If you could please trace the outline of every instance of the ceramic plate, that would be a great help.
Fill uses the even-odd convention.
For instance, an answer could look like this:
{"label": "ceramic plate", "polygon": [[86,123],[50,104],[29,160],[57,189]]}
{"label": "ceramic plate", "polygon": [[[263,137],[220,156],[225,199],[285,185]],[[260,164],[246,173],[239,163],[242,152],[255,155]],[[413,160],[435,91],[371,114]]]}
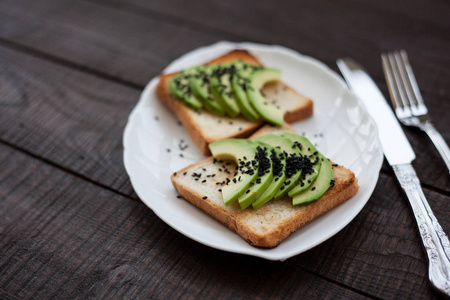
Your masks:
{"label": "ceramic plate", "polygon": [[314,103],[314,116],[310,119],[292,124],[297,132],[309,138],[326,157],[354,171],[359,181],[360,188],[357,194],[349,201],[309,223],[297,231],[274,249],[261,249],[250,246],[236,234],[184,200],[179,198],[170,181],[170,175],[181,168],[204,159],[174,115],[159,102],[155,95],[155,88],[159,78],[154,78],[145,88],[137,105],[130,115],[124,133],[124,162],[132,184],[140,199],[165,222],[181,233],[201,243],[221,250],[250,255],[272,260],[283,260],[308,250],[334,235],[350,222],[363,208],[375,188],[383,158],[375,124],[358,98],[348,90],[343,80],[334,72],[318,60],[300,54],[284,47],[245,43],[221,42],[190,52],[171,63],[163,72],[177,71],[193,66],[201,64],[236,48],[249,50],[266,66],[282,70],[282,80],[298,91],[311,98]]}

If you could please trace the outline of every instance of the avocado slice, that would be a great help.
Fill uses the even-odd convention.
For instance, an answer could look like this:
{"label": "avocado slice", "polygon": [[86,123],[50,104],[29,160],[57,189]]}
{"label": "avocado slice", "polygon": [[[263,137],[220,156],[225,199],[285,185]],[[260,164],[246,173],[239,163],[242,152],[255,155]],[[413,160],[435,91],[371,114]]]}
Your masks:
{"label": "avocado slice", "polygon": [[291,189],[288,193],[291,198],[303,191],[307,189],[316,179],[320,171],[321,165],[319,162],[318,151],[315,147],[306,137],[295,134],[288,132],[281,134],[288,138],[295,143],[300,150],[303,155],[303,169],[302,174],[299,181],[297,185]]}
{"label": "avocado slice", "polygon": [[210,85],[210,81],[211,75],[216,67],[218,66],[213,65],[209,66],[202,66],[198,67],[198,73],[190,77],[190,87],[192,92],[202,103],[206,110],[210,112],[215,115],[221,116],[225,116],[225,110],[220,104],[212,95]]}
{"label": "avocado slice", "polygon": [[284,184],[286,177],[285,166],[286,168],[286,159],[287,151],[291,151],[292,147],[292,142],[288,139],[280,135],[274,134],[267,134],[256,137],[254,140],[259,142],[263,142],[272,146],[271,155],[271,159],[273,166],[273,178],[272,182],[269,186],[252,205],[254,209],[257,209],[269,201],[274,198],[275,194],[279,191],[280,187]]}
{"label": "avocado slice", "polygon": [[237,200],[240,195],[250,187],[251,182],[255,181],[258,176],[259,165],[256,159],[255,161],[255,155],[257,152],[257,148],[258,144],[250,140],[244,139],[233,139],[233,138],[211,143],[209,145],[212,155],[219,160],[233,160],[238,166],[237,172],[233,180],[229,180],[226,185],[222,188],[222,193],[225,205],[228,205]]}
{"label": "avocado slice", "polygon": [[282,126],[284,121],[284,116],[283,112],[274,105],[268,102],[262,93],[262,89],[264,85],[270,82],[276,81],[280,81],[281,77],[281,73],[279,70],[264,68],[254,72],[249,78],[249,80],[246,84],[246,90],[248,99],[252,106],[261,117],[268,122],[274,125]]}
{"label": "avocado slice", "polygon": [[242,210],[246,208],[252,204],[256,199],[258,199],[271,183],[273,179],[273,165],[271,159],[271,153],[270,148],[263,145],[259,145],[261,146],[257,146],[257,152],[255,156],[255,160],[257,161],[259,166],[258,171],[258,176],[255,181],[252,182],[250,187],[239,197],[239,203]]}
{"label": "avocado slice", "polygon": [[293,205],[300,205],[309,204],[319,199],[330,187],[332,185],[332,181],[334,177],[334,173],[331,165],[328,159],[327,159],[321,154],[319,154],[319,162],[322,166],[320,172],[317,177],[316,181],[306,190],[300,193],[293,197]]}
{"label": "avocado slice", "polygon": [[279,189],[274,196],[275,199],[279,199],[286,195],[294,186],[296,186],[300,179],[303,171],[303,156],[297,144],[290,139],[286,139],[289,140],[283,145],[286,157],[286,166],[285,170],[286,176],[285,180]]}
{"label": "avocado slice", "polygon": [[238,70],[236,74],[232,79],[232,87],[234,96],[240,108],[242,115],[247,119],[252,122],[257,121],[260,117],[259,115],[249,102],[248,97],[246,91],[246,83],[249,82],[248,77],[257,70],[262,69],[261,66],[252,65],[244,63],[237,68]]}
{"label": "avocado slice", "polygon": [[169,83],[169,90],[172,96],[181,102],[185,105],[195,110],[201,109],[203,105],[201,101],[193,94],[189,83],[192,76],[198,73],[197,67],[193,67],[180,72],[173,77]]}
{"label": "avocado slice", "polygon": [[271,159],[273,167],[273,180],[267,188],[252,204],[253,208],[257,209],[269,201],[274,198],[275,193],[277,192],[284,182],[286,177],[285,170],[285,156],[284,152],[277,148],[273,148],[271,151]]}
{"label": "avocado slice", "polygon": [[213,96],[221,105],[224,109],[227,114],[231,117],[236,117],[240,113],[240,109],[235,98],[234,98],[231,81],[236,72],[236,67],[232,62],[227,64],[221,65],[214,69],[211,77],[210,84],[211,89]]}

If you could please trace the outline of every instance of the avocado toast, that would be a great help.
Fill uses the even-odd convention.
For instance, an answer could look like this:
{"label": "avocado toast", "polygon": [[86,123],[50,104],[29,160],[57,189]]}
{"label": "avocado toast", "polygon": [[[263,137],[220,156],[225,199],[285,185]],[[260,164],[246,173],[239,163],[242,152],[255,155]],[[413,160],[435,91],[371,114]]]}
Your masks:
{"label": "avocado toast", "polygon": [[[264,248],[273,248],[303,225],[351,198],[359,190],[358,181],[353,172],[332,162],[327,162],[332,170],[332,180],[324,180],[328,185],[326,191],[316,199],[293,205],[293,199],[286,194],[278,199],[269,199],[264,203],[256,208],[252,207],[243,208],[238,201],[231,201],[225,205],[223,191],[224,183],[231,181],[235,176],[234,172],[236,165],[229,160],[221,161],[211,157],[187,167],[171,175],[172,184],[182,197],[240,235],[245,240],[251,245]],[[250,138],[257,140],[259,136],[272,132],[279,133],[293,130],[286,125],[280,128],[266,125]],[[273,175],[272,182],[277,177]],[[310,186],[311,191],[316,186]],[[319,181],[320,173],[316,180]],[[293,198],[303,193],[301,192]],[[257,204],[258,199],[254,199]]]}
{"label": "avocado toast", "polygon": [[[261,63],[252,55],[244,50],[234,50],[205,64],[201,73],[189,83],[185,80],[188,76],[183,77],[181,73],[189,75],[190,69],[175,73],[161,75],[156,90],[157,98],[175,114],[203,155],[211,155],[208,144],[212,142],[229,138],[237,138],[248,137],[267,122],[262,116],[255,111],[255,106],[248,103],[252,99],[242,100],[238,89],[233,89],[234,94],[230,94],[227,86],[221,81],[217,82],[208,72],[212,72],[209,67],[218,65],[223,67],[213,75],[223,81],[223,76],[227,76],[233,68],[230,63],[240,64],[248,66],[261,67]],[[275,117],[278,126],[284,122],[290,123],[308,118],[313,114],[313,104],[311,99],[307,98],[280,81],[276,81],[263,76],[255,77],[255,82],[257,78],[262,85],[261,92],[268,101],[267,106],[276,106],[282,114]],[[183,90],[183,94],[195,99],[187,103],[179,100],[181,94],[175,91]],[[228,80],[233,84],[242,86],[246,89],[245,82],[238,82],[239,76],[234,76]],[[211,85],[211,92],[206,92],[200,83],[204,81]],[[262,114],[266,114],[265,107],[257,104],[256,108],[260,107]],[[241,74],[246,71],[242,68],[235,72]],[[222,99],[219,94],[227,96],[232,99]],[[277,76],[276,71],[271,76]],[[216,97],[211,97],[216,93]]]}

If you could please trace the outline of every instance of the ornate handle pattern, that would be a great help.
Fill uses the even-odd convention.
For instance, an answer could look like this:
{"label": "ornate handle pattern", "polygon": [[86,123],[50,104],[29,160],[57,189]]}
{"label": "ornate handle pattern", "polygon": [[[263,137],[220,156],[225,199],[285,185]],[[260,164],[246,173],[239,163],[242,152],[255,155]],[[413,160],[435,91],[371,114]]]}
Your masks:
{"label": "ornate handle pattern", "polygon": [[422,190],[419,180],[411,164],[405,164],[403,165],[394,165],[392,166],[400,184],[404,191],[409,201],[413,211],[423,243],[424,248],[428,257],[429,265],[429,277],[430,281],[435,288],[449,297],[450,297],[450,243],[447,236],[438,222],[431,209]]}
{"label": "ornate handle pattern", "polygon": [[440,154],[446,165],[450,174],[450,150],[447,144],[441,134],[436,130],[434,126],[430,121],[426,121],[426,122],[420,124],[420,129],[427,133],[433,143]]}

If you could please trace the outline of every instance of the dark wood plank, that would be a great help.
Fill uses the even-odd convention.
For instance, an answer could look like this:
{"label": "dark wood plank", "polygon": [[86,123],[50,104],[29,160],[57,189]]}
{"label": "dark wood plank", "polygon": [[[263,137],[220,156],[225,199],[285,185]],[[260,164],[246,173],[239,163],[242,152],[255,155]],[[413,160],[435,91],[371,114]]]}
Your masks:
{"label": "dark wood plank", "polygon": [[166,22],[128,12],[102,6],[84,1],[25,0],[20,2],[7,0],[0,3],[0,18],[3,24],[0,28],[0,37],[4,40],[37,51],[42,55],[57,60],[70,63],[72,67],[76,66],[88,71],[105,74],[114,78],[142,87],[152,78],[158,75],[167,64],[184,53],[203,45],[212,43],[223,37],[215,37]]}
{"label": "dark wood plank", "polygon": [[8,49],[0,47],[0,63],[2,67],[0,73],[0,139],[33,155],[99,183],[128,195],[132,195],[132,189],[123,165],[122,140],[123,130],[129,113],[139,98],[140,91],[46,61]]}
{"label": "dark wood plank", "polygon": [[[446,58],[450,48],[446,38],[450,33],[444,18],[436,17],[448,11],[448,4],[439,2],[426,7],[420,1],[404,2],[394,5],[382,1],[374,2],[341,1],[336,3],[317,1],[277,5],[277,11],[271,1],[260,5],[250,2],[244,4],[215,2],[201,3],[191,2],[187,5],[176,1],[148,2],[97,1],[100,5],[83,2],[72,2],[43,0],[26,2],[6,1],[0,3],[2,20],[6,20],[6,26],[0,27],[0,36],[5,40],[71,64],[89,72],[99,73],[132,84],[143,85],[174,58],[193,48],[221,39],[246,39],[260,42],[281,44],[322,60],[335,70],[335,58],[343,56],[351,56],[363,62],[388,98],[386,85],[383,78],[379,56],[381,51],[396,48],[407,48],[420,86],[435,124],[446,140],[450,143],[450,120],[447,116],[450,106],[446,92],[450,76],[450,61]],[[409,127],[406,132],[417,154],[415,165],[420,178],[425,184],[450,193],[450,180],[448,172],[439,155],[425,134]],[[405,26],[411,22],[416,26]],[[384,171],[390,171],[385,164]]]}
{"label": "dark wood plank", "polygon": [[[429,299],[439,297],[434,291],[428,281],[428,266],[416,225],[409,204],[402,196],[399,188],[391,178],[382,174],[374,193],[365,207],[360,213],[346,228],[329,240],[304,254],[290,259],[289,262],[336,281],[341,282],[358,290],[363,290],[373,296],[384,299],[402,299],[410,297],[416,299]],[[426,195],[435,214],[446,233],[450,232],[450,211],[448,204],[450,197],[430,191],[425,190]]]}
{"label": "dark wood plank", "polygon": [[172,299],[177,298],[211,298],[215,299],[282,298],[289,299],[302,297],[344,299],[364,299],[366,295],[306,271],[289,263],[265,261],[257,258],[223,252],[201,245],[177,233],[157,218],[153,212],[142,204],[108,191],[26,155],[19,153],[12,148],[0,145],[0,164],[2,171],[0,177],[0,225],[0,294],[7,299],[92,298]]}

